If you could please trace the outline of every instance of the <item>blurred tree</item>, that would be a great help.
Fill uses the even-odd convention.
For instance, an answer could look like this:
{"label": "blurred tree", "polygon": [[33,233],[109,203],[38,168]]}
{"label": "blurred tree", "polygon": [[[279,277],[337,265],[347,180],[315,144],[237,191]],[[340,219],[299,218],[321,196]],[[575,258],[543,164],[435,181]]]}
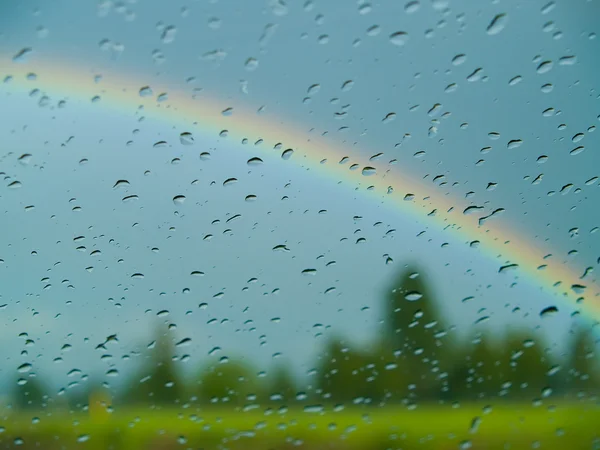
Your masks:
{"label": "blurred tree", "polygon": [[112,393],[108,383],[102,383],[99,378],[89,378],[75,386],[68,389],[66,397],[68,403],[69,409],[76,412],[87,411],[90,409],[90,399],[96,396],[104,398],[112,398]]}
{"label": "blurred tree", "polygon": [[567,382],[568,390],[580,397],[586,397],[600,392],[600,376],[597,346],[598,345],[594,338],[592,331],[580,325],[574,329],[566,365],[567,373]]}
{"label": "blurred tree", "polygon": [[40,409],[46,406],[48,398],[46,391],[43,385],[39,380],[37,376],[31,376],[26,379],[20,378],[15,384],[12,394],[13,406],[18,409]]}
{"label": "blurred tree", "polygon": [[215,362],[205,367],[198,378],[197,395],[201,403],[225,403],[237,406],[242,406],[255,403],[259,397],[261,392],[261,385],[258,378],[257,373],[253,368],[242,361],[230,358],[226,361]]}
{"label": "blurred tree", "polygon": [[320,359],[316,384],[321,393],[321,399],[342,404],[349,404],[367,395],[368,391],[367,382],[368,374],[366,368],[366,356],[359,352],[348,347],[343,340],[337,337],[332,337],[328,341]]}
{"label": "blurred tree", "polygon": [[505,346],[505,341],[501,338],[494,339],[488,334],[477,333],[465,342],[462,349],[457,352],[457,358],[450,376],[448,397],[455,400],[466,400],[473,401],[481,399],[492,399],[505,394],[504,390],[507,386],[509,367],[508,352]]}
{"label": "blurred tree", "polygon": [[297,389],[297,385],[289,366],[282,363],[280,363],[269,371],[264,381],[265,385],[264,392],[264,399],[261,399],[261,402],[274,402],[283,405],[288,405],[296,400]]}
{"label": "blurred tree", "polygon": [[[408,268],[400,273],[392,283],[384,300],[383,337],[383,346],[392,352],[401,371],[406,375],[399,378],[398,383],[408,382],[411,396],[416,399],[436,398],[440,396],[442,384],[439,377],[449,369],[441,366],[442,340],[446,332],[445,326],[440,317],[439,305],[435,301],[423,272],[413,268]],[[399,388],[391,385],[386,388],[393,391]]]}
{"label": "blurred tree", "polygon": [[154,334],[155,338],[148,347],[145,356],[146,360],[141,369],[136,373],[127,387],[127,391],[122,398],[122,403],[150,403],[158,406],[182,402],[184,393],[184,386],[174,361],[175,352],[173,340],[163,328],[157,327]]}
{"label": "blurred tree", "polygon": [[519,399],[526,398],[533,399],[550,395],[558,380],[550,377],[549,372],[553,365],[551,358],[543,351],[543,339],[528,332],[511,329],[506,339],[506,348],[508,360],[507,382],[511,383],[507,395]]}

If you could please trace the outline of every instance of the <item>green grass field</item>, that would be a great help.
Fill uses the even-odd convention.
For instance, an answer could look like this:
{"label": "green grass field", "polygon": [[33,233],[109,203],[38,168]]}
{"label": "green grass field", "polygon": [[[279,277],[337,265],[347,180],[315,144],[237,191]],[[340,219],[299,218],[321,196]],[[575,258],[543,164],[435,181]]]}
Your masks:
{"label": "green grass field", "polygon": [[557,405],[553,408],[542,406],[503,404],[487,409],[482,404],[453,408],[449,406],[421,406],[413,410],[385,408],[331,410],[318,412],[308,412],[296,410],[281,413],[274,409],[270,414],[258,409],[247,412],[212,409],[198,411],[187,409],[154,410],[150,409],[118,410],[110,414],[95,416],[54,412],[38,416],[24,413],[5,415],[1,423],[0,448],[45,449],[114,449],[125,450],[148,449],[290,449],[294,448],[319,449],[377,450],[392,449],[520,449],[585,449],[600,448],[600,408],[592,405]]}

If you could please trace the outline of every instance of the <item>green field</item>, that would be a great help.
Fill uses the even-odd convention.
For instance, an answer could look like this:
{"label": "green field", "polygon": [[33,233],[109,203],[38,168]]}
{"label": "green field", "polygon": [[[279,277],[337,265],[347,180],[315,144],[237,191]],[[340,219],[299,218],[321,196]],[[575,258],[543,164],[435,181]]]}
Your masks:
{"label": "green field", "polygon": [[150,409],[120,410],[100,416],[54,412],[37,416],[23,413],[4,415],[2,423],[3,431],[0,435],[0,448],[45,449],[188,449],[289,449],[298,447],[309,449],[453,449],[462,448],[485,449],[583,449],[600,448],[600,408],[592,405],[570,405],[542,406],[503,404],[487,408],[483,405],[462,406],[457,408],[449,406],[421,406],[413,410],[388,408],[351,409],[309,412],[298,410],[283,412],[276,409],[268,411],[255,409],[247,412],[236,412],[211,408],[203,411],[188,409],[154,410]]}

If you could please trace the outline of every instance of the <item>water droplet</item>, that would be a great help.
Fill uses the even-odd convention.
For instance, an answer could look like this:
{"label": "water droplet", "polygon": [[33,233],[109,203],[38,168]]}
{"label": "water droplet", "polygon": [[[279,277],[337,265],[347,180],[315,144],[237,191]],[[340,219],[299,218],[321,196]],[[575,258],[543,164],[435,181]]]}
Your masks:
{"label": "water droplet", "polygon": [[567,55],[569,56],[564,56],[559,59],[559,65],[566,66],[570,66],[576,64],[578,58],[574,55]]}
{"label": "water droplet", "polygon": [[321,87],[319,84],[312,84],[307,90],[307,94],[310,95],[314,95],[318,93]]}
{"label": "water droplet", "polygon": [[452,64],[455,66],[458,66],[462,64],[467,61],[467,56],[464,54],[459,54],[455,56],[454,56],[452,60]]}
{"label": "water droplet", "polygon": [[131,202],[136,201],[139,199],[138,195],[129,195],[122,198],[122,202],[126,203],[130,203]]}
{"label": "water droplet", "polygon": [[517,84],[522,81],[522,77],[519,75],[518,75],[509,80],[509,86],[513,86]]}
{"label": "water droplet", "polygon": [[475,82],[481,80],[483,76],[483,69],[481,68],[477,68],[467,77],[467,81],[471,82]]}
{"label": "water droplet", "polygon": [[463,211],[463,213],[464,215],[468,215],[484,209],[484,207],[482,206],[473,205],[466,207]]}
{"label": "water droplet", "polygon": [[376,174],[376,170],[375,168],[370,166],[367,166],[362,169],[362,175],[366,176],[370,176]]}
{"label": "water droplet", "polygon": [[539,64],[536,70],[538,74],[544,74],[550,71],[553,67],[553,62],[549,60],[548,60]]}
{"label": "water droplet", "polygon": [[408,40],[408,35],[406,32],[402,31],[398,31],[393,33],[389,36],[389,41],[393,44],[397,46],[404,46]]}
{"label": "water droplet", "polygon": [[416,291],[412,291],[405,294],[404,298],[409,301],[416,301],[422,298],[423,296],[420,292]]}
{"label": "water droplet", "polygon": [[405,5],[404,9],[407,14],[411,14],[417,12],[420,8],[420,2],[416,0],[412,0],[414,1],[410,1]]}
{"label": "water droplet", "polygon": [[181,205],[185,202],[186,198],[184,195],[177,195],[172,198],[174,205]]}
{"label": "water droplet", "polygon": [[350,91],[354,85],[354,81],[352,80],[348,80],[344,82],[341,87],[341,90],[345,92]]}
{"label": "water droplet", "polygon": [[488,35],[495,35],[499,33],[503,30],[507,23],[508,17],[504,12],[495,16],[489,24],[486,31]]}
{"label": "water droplet", "polygon": [[257,157],[253,157],[248,160],[247,163],[250,166],[258,166],[262,164],[263,162],[263,160],[261,158]]}
{"label": "water droplet", "polygon": [[373,25],[369,27],[366,32],[368,36],[377,36],[381,31],[381,27],[377,25]]}
{"label": "water droplet", "polygon": [[516,139],[514,140],[510,140],[507,145],[507,148],[510,149],[515,149],[519,147],[523,144],[523,141],[520,139]]}
{"label": "water droplet", "polygon": [[171,25],[165,27],[164,28],[161,35],[161,41],[166,44],[170,43],[174,41],[177,30],[175,26]]}
{"label": "water droplet", "polygon": [[259,64],[258,60],[252,57],[251,57],[246,60],[245,65],[246,70],[251,71],[253,71],[257,69]]}
{"label": "water droplet", "polygon": [[29,372],[32,368],[32,365],[29,363],[22,363],[17,369],[18,372],[21,373],[25,373]]}
{"label": "water droplet", "polygon": [[77,442],[85,442],[89,440],[90,439],[90,435],[88,434],[81,434],[83,435],[79,435],[77,439]]}
{"label": "water droplet", "polygon": [[34,51],[33,50],[32,48],[27,47],[22,49],[13,56],[12,60],[15,62],[25,62],[30,54]]}
{"label": "water droplet", "polygon": [[120,179],[122,180],[118,180],[113,186],[113,189],[122,187],[129,186],[130,184],[128,180]]}
{"label": "water droplet", "polygon": [[469,433],[473,434],[477,433],[479,427],[482,421],[481,417],[477,416],[472,419],[471,424],[469,429]]}
{"label": "water droplet", "polygon": [[191,344],[192,340],[191,338],[187,337],[185,338],[184,338],[175,344],[176,348],[177,347],[187,346]]}
{"label": "water droplet", "polygon": [[507,264],[500,267],[498,271],[500,273],[504,273],[515,270],[516,269],[519,267],[518,264],[512,263],[511,264]]}
{"label": "water droplet", "polygon": [[142,279],[144,278],[144,274],[140,273],[135,273],[131,275],[131,278],[134,279]]}
{"label": "water droplet", "polygon": [[396,117],[396,113],[392,112],[391,112],[387,114],[382,121],[385,125],[386,124],[393,121]]}
{"label": "water droplet", "polygon": [[287,149],[282,153],[281,158],[285,160],[289,160],[294,152],[293,149]]}
{"label": "water droplet", "polygon": [[541,318],[546,318],[554,316],[557,312],[558,314],[558,308],[555,306],[550,306],[541,310],[540,315]]}
{"label": "water droplet", "polygon": [[24,165],[28,165],[30,163],[32,156],[32,155],[28,153],[24,153],[26,154],[21,155],[18,159],[19,162]]}
{"label": "water droplet", "polygon": [[140,97],[148,97],[153,95],[153,93],[152,89],[148,86],[145,86],[139,89],[139,93]]}
{"label": "water droplet", "polygon": [[180,139],[180,143],[183,145],[190,146],[188,145],[193,145],[194,141],[194,139],[192,133],[188,132],[182,132],[179,137]]}

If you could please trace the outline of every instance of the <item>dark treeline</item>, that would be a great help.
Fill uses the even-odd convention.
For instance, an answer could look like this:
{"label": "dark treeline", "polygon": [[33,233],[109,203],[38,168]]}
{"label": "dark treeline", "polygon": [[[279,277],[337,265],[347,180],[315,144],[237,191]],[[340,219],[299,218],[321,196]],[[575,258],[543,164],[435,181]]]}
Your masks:
{"label": "dark treeline", "polygon": [[[595,342],[591,331],[582,327],[572,329],[563,353],[548,348],[542,337],[533,330],[507,327],[503,335],[478,331],[462,340],[450,333],[423,273],[408,269],[399,274],[383,299],[384,303],[380,334],[374,344],[360,347],[349,344],[343,336],[330,336],[308,375],[299,380],[289,366],[281,363],[263,371],[253,366],[247,358],[224,358],[207,361],[195,376],[185,378],[179,369],[180,359],[176,355],[174,341],[165,329],[157,329],[155,339],[146,352],[143,363],[123,389],[109,392],[109,385],[88,381],[87,386],[66,394],[71,410],[87,409],[94,395],[115,407],[131,405],[148,405],[159,408],[176,405],[216,405],[250,409],[260,407],[318,407],[322,405],[412,405],[421,402],[460,402],[509,400],[514,401],[538,401],[550,396],[554,399],[595,399],[600,390],[600,374]],[[15,408],[41,408],[51,401],[38,380],[32,377],[26,384],[17,384],[13,394]]]}

